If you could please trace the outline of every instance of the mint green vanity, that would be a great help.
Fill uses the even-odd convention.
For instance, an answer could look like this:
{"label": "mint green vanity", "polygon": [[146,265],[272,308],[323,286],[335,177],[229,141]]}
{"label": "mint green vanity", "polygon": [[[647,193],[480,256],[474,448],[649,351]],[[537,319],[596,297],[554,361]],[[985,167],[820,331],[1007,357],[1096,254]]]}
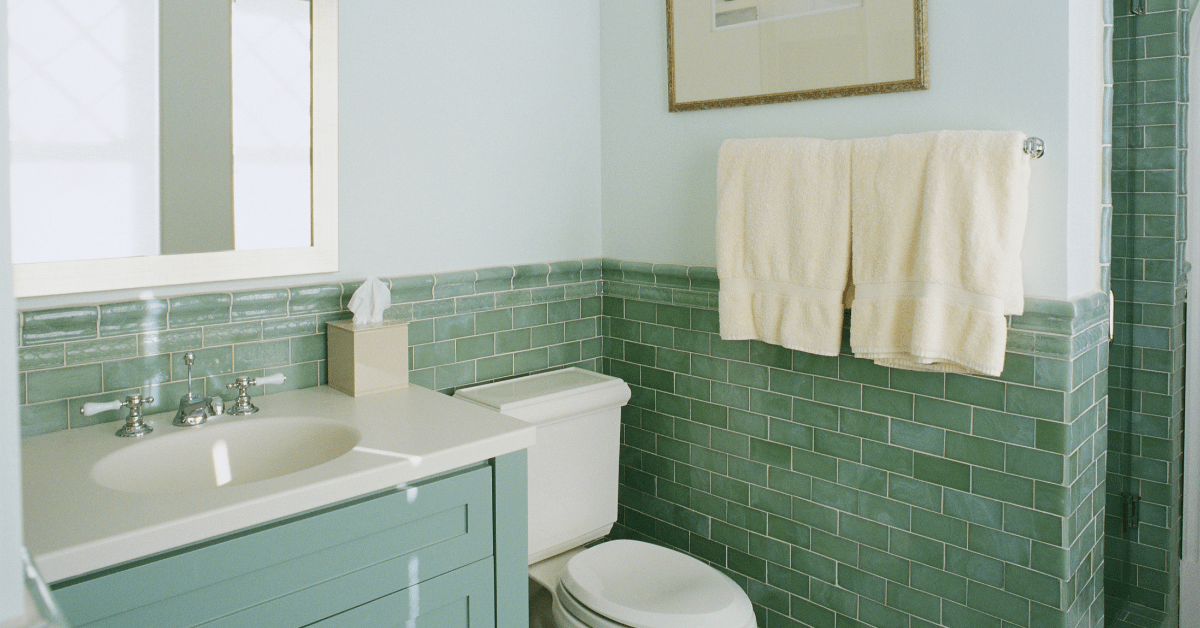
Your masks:
{"label": "mint green vanity", "polygon": [[[457,400],[416,388],[394,395],[391,406],[426,412],[432,402],[442,420],[426,419],[425,432],[444,428],[459,432],[460,444],[448,436],[433,436],[436,448],[411,437],[403,457],[384,439],[371,441],[373,427],[355,422],[363,434],[362,461],[318,475],[320,466],[274,480],[188,493],[142,496],[126,503],[131,533],[102,538],[68,547],[66,541],[42,553],[51,573],[86,570],[51,582],[55,599],[75,628],[156,628],[383,627],[398,626],[527,628],[527,538],[525,433],[522,427],[495,413],[483,414]],[[236,520],[280,511],[263,505],[286,501],[272,486],[301,496],[314,490],[326,496],[345,493],[334,489],[357,477],[361,488],[387,479],[390,468],[392,479],[420,476],[351,497],[90,570],[94,553],[118,557],[123,543],[138,546],[137,525],[144,525],[149,547],[175,524],[195,536],[195,518],[218,524],[213,508],[228,510]],[[66,507],[68,496],[54,507],[39,504],[25,524],[38,526],[37,518]],[[213,501],[190,517],[178,510],[188,501]],[[385,432],[413,430],[416,426],[393,416]],[[158,502],[169,512],[158,521],[142,521]],[[489,454],[495,455],[443,471],[453,461]],[[110,489],[90,489],[79,499],[85,503]],[[292,476],[314,472],[310,487]],[[34,452],[25,470],[37,465],[44,452]],[[69,525],[88,527],[86,511]],[[96,524],[104,528],[111,513],[98,513]],[[327,400],[345,405],[349,398],[336,393]],[[312,395],[300,401],[312,411]],[[37,544],[38,528],[27,530]],[[473,425],[481,431],[473,437],[468,433]],[[291,503],[312,503],[312,496]],[[277,397],[264,398],[264,409]]]}

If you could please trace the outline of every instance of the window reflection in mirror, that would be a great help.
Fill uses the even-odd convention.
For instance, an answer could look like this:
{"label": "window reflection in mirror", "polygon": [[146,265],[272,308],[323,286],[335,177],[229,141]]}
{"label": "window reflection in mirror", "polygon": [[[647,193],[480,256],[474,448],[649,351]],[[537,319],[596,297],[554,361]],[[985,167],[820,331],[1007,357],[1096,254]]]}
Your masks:
{"label": "window reflection in mirror", "polygon": [[305,246],[312,245],[311,192],[311,47],[310,3],[304,0],[236,0],[229,5],[179,0],[8,0],[14,262],[20,263]]}

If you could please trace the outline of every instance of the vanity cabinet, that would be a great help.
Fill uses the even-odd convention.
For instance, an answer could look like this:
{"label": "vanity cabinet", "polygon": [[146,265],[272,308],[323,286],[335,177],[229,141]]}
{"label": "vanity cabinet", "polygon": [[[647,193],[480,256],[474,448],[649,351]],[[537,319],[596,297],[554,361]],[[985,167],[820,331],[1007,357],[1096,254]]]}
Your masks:
{"label": "vanity cabinet", "polygon": [[55,598],[75,628],[179,628],[197,626],[216,628],[255,628],[315,626],[334,628],[409,626],[523,628],[527,627],[525,487],[525,452],[521,451],[399,487],[385,490],[53,584]]}

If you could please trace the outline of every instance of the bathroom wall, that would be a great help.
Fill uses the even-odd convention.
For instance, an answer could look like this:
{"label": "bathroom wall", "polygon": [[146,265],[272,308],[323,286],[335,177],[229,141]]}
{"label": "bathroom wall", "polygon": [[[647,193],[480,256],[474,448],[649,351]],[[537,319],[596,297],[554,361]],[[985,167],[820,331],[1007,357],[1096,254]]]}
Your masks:
{"label": "bathroom wall", "polygon": [[1003,377],[988,378],[887,369],[850,356],[846,331],[840,357],[820,357],[757,342],[720,340],[716,308],[701,297],[718,291],[714,269],[604,260],[604,371],[630,382],[634,395],[623,416],[619,535],[648,539],[683,550],[724,569],[749,591],[762,625],[769,628],[853,626],[1056,627],[1099,626],[1103,621],[1102,573],[1107,401],[1107,299],[1101,293],[1070,301],[1026,299],[1026,315],[1012,318]]}
{"label": "bathroom wall", "polygon": [[[1187,35],[1187,2],[1150,1],[1145,16],[1130,16],[1127,5],[1119,8],[1114,35],[1114,95],[1112,171],[1113,215],[1112,283],[1116,301],[1116,332],[1111,355],[1108,508],[1106,575],[1109,613],[1116,626],[1174,626],[1178,613],[1181,506],[1184,339],[1183,242],[1186,238]],[[1124,496],[1141,496],[1140,525],[1126,531],[1121,515]]]}
{"label": "bathroom wall", "polygon": [[[225,386],[237,377],[284,373],[289,379],[282,385],[250,389],[253,396],[328,383],[325,322],[350,317],[344,306],[361,281],[244,291],[196,294],[178,297],[26,311],[21,312],[19,397],[22,434],[26,436],[120,420],[127,412],[119,409],[84,418],[79,411],[84,402],[119,399],[136,392],[155,398],[146,413],[173,411],[188,385],[183,353],[195,353],[193,392],[234,397]],[[393,297],[387,317],[409,322],[410,382],[447,393],[460,386],[569,365],[598,370],[602,347],[600,336],[600,259],[589,259],[386,278]]]}
{"label": "bathroom wall", "polygon": [[[21,524],[21,495],[18,421],[0,418],[0,522],[0,623],[24,612],[23,562],[21,556],[22,539]],[[8,149],[5,145],[0,148],[0,329],[6,333],[0,333],[0,399],[5,399],[6,409],[0,412],[0,417],[15,416],[14,397],[15,372],[10,371],[16,364],[15,330],[16,326],[15,302],[12,296],[10,222],[8,218]],[[7,94],[7,66],[0,67],[0,137],[8,137]],[[0,16],[0,47],[7,47],[7,15]]]}
{"label": "bathroom wall", "polygon": [[[1099,559],[1106,424],[1107,302],[1100,294],[1070,302],[1028,299],[1026,315],[1013,318],[1005,374],[999,379],[894,371],[848,356],[822,358],[758,343],[719,340],[715,268],[592,259],[391,278],[394,317],[410,321],[412,382],[449,393],[455,387],[571,364],[607,372],[629,381],[635,394],[623,417],[620,533],[675,546],[725,569],[750,592],[763,626],[824,626],[848,620],[880,625],[1048,626],[1095,625],[1100,616]],[[135,387],[160,399],[154,410],[168,410],[184,387],[180,353],[194,349],[202,386],[214,394],[236,375],[286,372],[291,379],[283,388],[312,386],[325,380],[323,321],[345,317],[344,304],[355,282],[22,312],[22,420],[26,435],[120,419],[120,411],[83,419],[76,412],[84,401],[122,396]]]}
{"label": "bathroom wall", "polygon": [[[403,3],[386,0],[356,0],[339,6],[340,188],[340,273],[158,288],[151,295],[158,297],[361,280],[367,276],[397,276],[600,256],[600,229],[599,42],[598,3],[592,0],[532,4],[481,3],[459,0],[431,3]],[[20,300],[22,310],[132,300],[141,297],[143,289]]]}
{"label": "bathroom wall", "polygon": [[1075,297],[1100,287],[1096,263],[1100,248],[1100,151],[1102,77],[1101,10],[1099,3],[1073,0],[1002,2],[929,2],[930,86],[929,91],[668,114],[664,3],[616,0],[601,3],[603,135],[603,243],[604,256],[666,263],[714,265],[715,172],[717,151],[722,140],[733,137],[802,136],[845,138],[936,130],[977,128],[1020,131],[1045,139],[1048,153],[1033,166],[1031,210],[1024,257],[1026,290],[1029,295],[1053,298]]}

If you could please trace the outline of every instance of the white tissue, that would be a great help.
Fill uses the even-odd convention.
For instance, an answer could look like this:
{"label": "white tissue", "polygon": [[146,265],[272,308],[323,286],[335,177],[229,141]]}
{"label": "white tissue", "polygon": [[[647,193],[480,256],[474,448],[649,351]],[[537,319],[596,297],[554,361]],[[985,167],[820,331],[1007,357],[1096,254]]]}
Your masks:
{"label": "white tissue", "polygon": [[353,294],[348,304],[348,309],[354,314],[352,322],[357,324],[382,322],[385,311],[390,307],[391,301],[390,291],[387,285],[375,277],[369,277]]}

